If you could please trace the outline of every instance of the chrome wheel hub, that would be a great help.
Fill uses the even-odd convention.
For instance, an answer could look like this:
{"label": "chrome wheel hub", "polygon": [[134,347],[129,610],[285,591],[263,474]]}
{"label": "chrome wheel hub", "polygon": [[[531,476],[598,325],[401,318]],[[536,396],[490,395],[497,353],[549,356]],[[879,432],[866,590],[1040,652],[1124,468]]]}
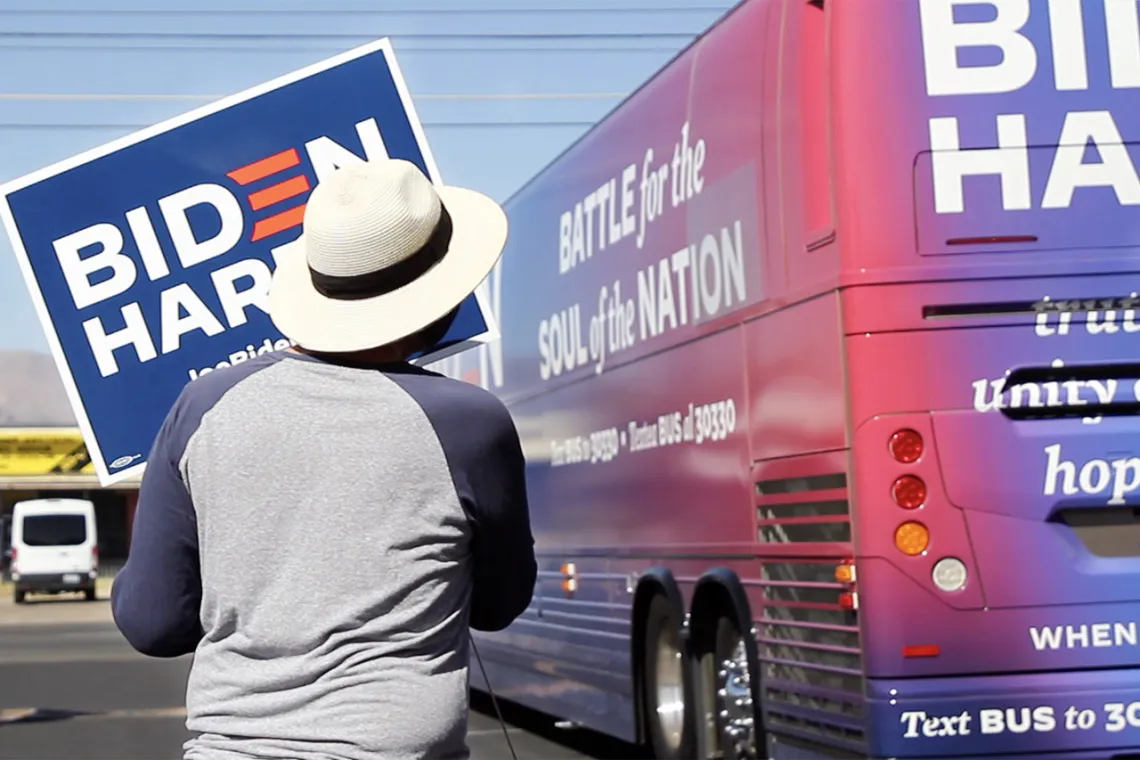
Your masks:
{"label": "chrome wheel hub", "polygon": [[751,684],[746,650],[742,641],[736,645],[731,657],[722,662],[717,676],[719,719],[719,727],[722,734],[726,751],[725,760],[753,760],[757,759]]}
{"label": "chrome wheel hub", "polygon": [[676,641],[663,630],[657,648],[655,704],[659,722],[665,739],[671,749],[677,750],[681,747],[684,728],[685,708],[682,655]]}

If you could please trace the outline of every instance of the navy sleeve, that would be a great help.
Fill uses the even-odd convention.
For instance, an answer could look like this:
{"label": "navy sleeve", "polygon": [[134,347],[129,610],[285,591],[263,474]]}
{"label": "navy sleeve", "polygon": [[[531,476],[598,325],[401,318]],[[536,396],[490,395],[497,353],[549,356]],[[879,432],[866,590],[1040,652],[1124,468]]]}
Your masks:
{"label": "navy sleeve", "polygon": [[498,631],[507,627],[528,608],[535,590],[537,569],[526,484],[526,464],[519,437],[509,412],[497,398],[482,388],[417,369],[387,375],[415,399],[431,422],[442,447],[461,502],[472,527],[473,588],[470,626],[479,631]]}
{"label": "navy sleeve", "polygon": [[184,396],[171,410],[153,446],[141,484],[127,563],[116,577],[112,590],[112,607],[115,623],[132,647],[143,654],[155,657],[177,657],[194,651],[203,635],[200,619],[201,588],[196,519],[191,499],[180,474],[179,463],[185,445],[186,405]]}
{"label": "navy sleeve", "polygon": [[534,594],[537,570],[526,485],[526,465],[516,427],[504,408],[489,420],[483,447],[472,457],[465,470],[471,497],[469,510],[474,532],[474,574],[471,627],[483,631],[497,631],[506,628],[528,608]]}

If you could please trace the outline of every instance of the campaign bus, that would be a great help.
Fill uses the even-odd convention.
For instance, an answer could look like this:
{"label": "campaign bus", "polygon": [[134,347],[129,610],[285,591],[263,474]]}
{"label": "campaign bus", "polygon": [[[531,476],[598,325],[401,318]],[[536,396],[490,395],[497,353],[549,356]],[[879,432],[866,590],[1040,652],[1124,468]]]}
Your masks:
{"label": "campaign bus", "polygon": [[476,638],[494,693],[578,725],[648,745],[657,758],[1140,758],[1140,229],[1140,24],[1135,0],[745,0],[508,200],[512,239],[486,287],[503,332],[501,342],[443,364],[444,371],[488,388],[508,404],[524,442],[541,580],[529,610],[505,631]]}

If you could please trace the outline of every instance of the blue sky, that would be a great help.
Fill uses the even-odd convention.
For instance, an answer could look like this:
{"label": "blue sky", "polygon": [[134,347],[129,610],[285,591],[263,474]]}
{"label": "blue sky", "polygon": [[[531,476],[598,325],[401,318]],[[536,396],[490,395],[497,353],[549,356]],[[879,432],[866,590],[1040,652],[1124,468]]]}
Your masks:
{"label": "blue sky", "polygon": [[[728,0],[252,0],[0,0],[0,183],[177,114],[380,37],[390,36],[445,181],[479,188],[502,201],[732,5]],[[0,349],[48,350],[6,238],[0,241]]]}

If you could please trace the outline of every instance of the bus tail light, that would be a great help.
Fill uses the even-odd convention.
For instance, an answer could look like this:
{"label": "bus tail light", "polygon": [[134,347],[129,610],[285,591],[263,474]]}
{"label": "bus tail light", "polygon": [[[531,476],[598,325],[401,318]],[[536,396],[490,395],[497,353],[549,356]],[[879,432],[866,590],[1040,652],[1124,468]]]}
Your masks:
{"label": "bus tail light", "polygon": [[938,561],[932,569],[932,581],[942,592],[951,593],[959,591],[966,586],[968,573],[965,563],[954,557],[945,557]]}
{"label": "bus tail light", "polygon": [[908,556],[917,556],[923,553],[929,545],[930,538],[929,531],[923,523],[909,521],[900,525],[895,532],[895,545],[900,551]]}
{"label": "bus tail light", "polygon": [[577,590],[578,584],[576,567],[574,563],[566,563],[561,566],[561,572],[564,577],[561,586],[564,592],[568,595],[572,596]]}
{"label": "bus tail light", "polygon": [[914,475],[903,475],[895,480],[891,488],[891,495],[896,504],[905,509],[916,509],[925,503],[927,496],[927,490],[925,482],[919,477]]}
{"label": "bus tail light", "polygon": [[856,571],[853,560],[848,560],[836,567],[834,576],[836,581],[841,583],[852,584],[856,582]]}
{"label": "bus tail light", "polygon": [[854,611],[858,609],[858,594],[855,592],[844,592],[838,595],[838,603],[843,610]]}
{"label": "bus tail light", "polygon": [[888,446],[891,454],[897,462],[904,464],[910,464],[915,462],[922,456],[924,449],[924,441],[919,433],[911,429],[903,429],[894,433],[889,440]]}

